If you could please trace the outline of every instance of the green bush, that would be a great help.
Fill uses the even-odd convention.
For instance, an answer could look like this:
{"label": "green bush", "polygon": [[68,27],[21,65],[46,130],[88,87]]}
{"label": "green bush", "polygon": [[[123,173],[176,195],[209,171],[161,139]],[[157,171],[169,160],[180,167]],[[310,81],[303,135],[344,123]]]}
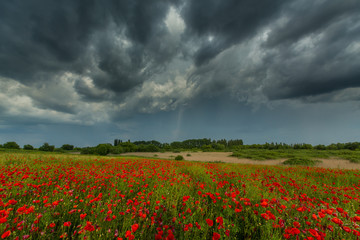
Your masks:
{"label": "green bush", "polygon": [[69,144],[66,144],[62,145],[61,149],[66,150],[73,150],[74,148],[74,146]]}
{"label": "green bush", "polygon": [[3,147],[9,149],[20,149],[20,146],[15,142],[8,142],[4,144]]}
{"label": "green bush", "polygon": [[118,145],[119,146],[111,147],[110,149],[110,153],[113,154],[120,154],[125,152],[124,148]]}
{"label": "green bush", "polygon": [[44,143],[39,149],[41,151],[54,151],[55,147],[54,145],[49,145],[48,143]]}
{"label": "green bush", "polygon": [[81,149],[81,154],[96,154],[96,147],[85,147]]}
{"label": "green bush", "polygon": [[96,148],[96,153],[103,156],[109,154],[107,153],[111,153],[110,152],[111,145],[107,144],[99,144]]}
{"label": "green bush", "polygon": [[179,160],[184,160],[184,157],[182,155],[177,155],[175,158],[175,160],[181,161]]}
{"label": "green bush", "polygon": [[23,149],[26,150],[32,150],[35,148],[31,145],[27,144],[23,146]]}
{"label": "green bush", "polygon": [[313,166],[322,161],[317,160],[314,160],[309,158],[297,157],[292,157],[294,158],[290,158],[282,163],[285,165],[298,165],[309,166]]}

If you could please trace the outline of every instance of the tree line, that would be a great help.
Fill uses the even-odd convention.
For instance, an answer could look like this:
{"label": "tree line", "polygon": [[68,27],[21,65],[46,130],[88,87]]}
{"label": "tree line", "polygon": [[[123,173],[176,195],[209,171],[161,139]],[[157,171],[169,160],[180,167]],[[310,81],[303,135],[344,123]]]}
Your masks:
{"label": "tree line", "polygon": [[[360,142],[336,143],[328,145],[314,145],[303,143],[298,144],[272,143],[244,145],[243,140],[241,139],[228,140],[224,139],[216,140],[212,140],[209,138],[203,138],[201,139],[189,139],[182,141],[176,141],[169,143],[162,143],[156,140],[146,141],[123,141],[119,139],[115,139],[113,144],[108,143],[100,144],[96,146],[90,147],[77,148],[70,144],[64,144],[59,148],[55,148],[55,146],[48,143],[45,143],[37,149],[29,144],[23,146],[23,150],[35,150],[53,152],[79,151],[83,154],[96,154],[101,155],[114,154],[118,154],[130,152],[160,152],[171,151],[175,152],[186,151],[237,151],[243,149],[263,149],[272,150],[287,149],[330,150],[360,150]],[[0,144],[0,148],[5,149],[21,149],[19,145],[15,142],[8,142]]]}
{"label": "tree line", "polygon": [[[34,148],[33,146],[29,144],[25,144],[22,149],[27,150],[32,150],[47,151],[51,152],[56,151],[65,151],[74,150],[74,146],[69,144],[64,144],[59,148],[55,148],[55,146],[48,143],[44,143],[43,145],[38,148]],[[12,141],[11,142],[7,142],[3,144],[0,144],[0,148],[7,149],[21,149],[21,148],[16,142]]]}

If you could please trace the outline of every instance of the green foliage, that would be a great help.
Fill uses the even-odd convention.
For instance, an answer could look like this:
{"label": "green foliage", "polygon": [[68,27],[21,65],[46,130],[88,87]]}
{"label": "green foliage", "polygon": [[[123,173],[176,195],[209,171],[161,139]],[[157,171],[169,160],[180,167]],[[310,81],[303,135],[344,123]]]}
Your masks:
{"label": "green foliage", "polygon": [[23,146],[23,149],[26,150],[34,150],[34,147],[32,145],[28,144],[27,144]]}
{"label": "green foliage", "polygon": [[212,143],[212,148],[218,151],[224,151],[225,149],[225,145],[218,143],[214,143],[213,145]]}
{"label": "green foliage", "polygon": [[66,150],[73,150],[74,148],[74,146],[69,144],[66,144],[62,145],[61,149]]}
{"label": "green foliage", "polygon": [[64,153],[67,151],[61,148],[56,148],[55,147],[54,152],[60,153]]}
{"label": "green foliage", "polygon": [[152,144],[148,145],[140,144],[142,145],[137,146],[137,151],[142,152],[158,152],[159,150],[160,149],[156,146]]}
{"label": "green foliage", "polygon": [[213,149],[211,144],[207,145],[204,145],[201,147],[202,151],[206,152],[210,152],[214,150],[215,149]]}
{"label": "green foliage", "polygon": [[15,142],[8,142],[4,144],[3,147],[3,148],[10,149],[20,149],[20,146]]}
{"label": "green foliage", "polygon": [[83,154],[96,154],[96,147],[85,147],[81,149],[80,153]]}
{"label": "green foliage", "polygon": [[163,146],[163,144],[157,141],[153,140],[149,141],[137,141],[133,142],[134,144],[138,146],[139,145],[152,145],[157,147],[158,148],[164,147]]}
{"label": "green foliage", "polygon": [[44,143],[40,148],[39,146],[39,150],[42,151],[51,151],[49,152],[54,151],[55,147],[54,145],[49,145],[48,143]]}
{"label": "green foliage", "polygon": [[99,144],[96,148],[96,153],[100,155],[104,156],[110,153],[111,145],[109,144]]}
{"label": "green foliage", "polygon": [[313,160],[309,158],[299,157],[292,157],[282,163],[285,165],[297,165],[308,166],[312,166],[317,165],[315,164],[322,162],[318,160]]}
{"label": "green foliage", "polygon": [[113,154],[120,154],[126,152],[123,150],[125,149],[118,145],[110,148],[110,153]]}
{"label": "green foliage", "polygon": [[121,146],[124,150],[124,152],[136,152],[138,149],[138,145],[137,147],[134,143],[128,142],[123,142],[121,143],[117,146]]}
{"label": "green foliage", "polygon": [[324,145],[316,145],[314,148],[314,149],[319,150],[326,150],[326,146]]}
{"label": "green foliage", "polygon": [[177,155],[175,158],[175,160],[179,161],[184,160],[184,157],[181,155]]}
{"label": "green foliage", "polygon": [[273,150],[261,149],[239,149],[231,155],[240,158],[244,158],[256,160],[280,159],[287,158],[295,157],[302,158],[311,158],[316,159],[321,158],[326,159],[332,157],[338,158],[345,159],[355,162],[360,159],[360,151],[344,150],[318,150],[314,149],[310,150],[300,149],[286,149],[282,150],[278,149]]}

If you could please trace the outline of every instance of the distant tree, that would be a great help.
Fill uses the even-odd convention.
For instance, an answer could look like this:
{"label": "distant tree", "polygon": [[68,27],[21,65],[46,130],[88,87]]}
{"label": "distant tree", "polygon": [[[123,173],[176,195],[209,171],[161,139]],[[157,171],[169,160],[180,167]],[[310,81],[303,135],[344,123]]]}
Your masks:
{"label": "distant tree", "polygon": [[329,150],[338,150],[338,146],[335,144],[331,144],[327,146],[326,149]]}
{"label": "distant tree", "polygon": [[31,145],[27,144],[23,146],[23,149],[26,150],[32,150],[35,148]]}
{"label": "distant tree", "polygon": [[228,141],[228,145],[230,148],[234,146],[242,146],[243,144],[243,140],[241,139],[238,139],[234,140],[230,140]]}
{"label": "distant tree", "polygon": [[119,146],[121,146],[124,150],[124,152],[136,152],[138,150],[138,146],[135,145],[135,144],[128,141],[129,142],[123,142],[118,145]]}
{"label": "distant tree", "polygon": [[213,149],[211,144],[207,145],[204,145],[201,147],[202,151],[206,152],[210,152],[214,150],[215,149]]}
{"label": "distant tree", "polygon": [[74,148],[74,146],[69,144],[66,144],[62,145],[61,149],[66,150],[73,150]]}
{"label": "distant tree", "polygon": [[4,145],[0,144],[0,148],[3,148],[3,146]]}
{"label": "distant tree", "polygon": [[319,150],[326,150],[326,149],[325,145],[320,144],[315,146],[314,145],[314,149]]}
{"label": "distant tree", "polygon": [[181,142],[177,141],[173,142],[170,144],[170,145],[172,149],[178,149],[182,148],[183,144]]}
{"label": "distant tree", "polygon": [[20,149],[20,146],[15,142],[8,142],[4,144],[3,147],[9,149]]}
{"label": "distant tree", "polygon": [[81,148],[81,154],[96,154],[96,147],[83,147],[85,148]]}
{"label": "distant tree", "polygon": [[346,143],[344,147],[346,149],[352,150],[356,150],[356,149],[360,148],[360,143],[358,142],[349,142],[351,143]]}
{"label": "distant tree", "polygon": [[306,144],[304,143],[303,145],[303,149],[313,149],[313,146],[310,144]]}
{"label": "distant tree", "polygon": [[49,145],[48,143],[44,143],[39,149],[41,151],[54,151],[55,147],[54,145]]}
{"label": "distant tree", "polygon": [[118,146],[121,142],[122,144],[122,140],[118,139],[114,139],[114,146]]}
{"label": "distant tree", "polygon": [[212,143],[212,148],[214,148],[216,150],[221,151],[225,150],[225,145],[223,144],[218,143],[214,143],[213,145]]}
{"label": "distant tree", "polygon": [[137,151],[142,152],[158,152],[159,150],[160,149],[156,146],[152,144],[146,145],[145,144],[141,144],[140,146],[139,144]]}
{"label": "distant tree", "polygon": [[113,154],[120,154],[125,152],[124,148],[122,148],[122,147],[118,145],[119,146],[112,146],[110,149],[110,153]]}
{"label": "distant tree", "polygon": [[99,144],[96,148],[96,153],[100,155],[104,155],[103,156],[108,154],[109,152],[110,154],[110,150],[112,146],[110,145],[112,144]]}

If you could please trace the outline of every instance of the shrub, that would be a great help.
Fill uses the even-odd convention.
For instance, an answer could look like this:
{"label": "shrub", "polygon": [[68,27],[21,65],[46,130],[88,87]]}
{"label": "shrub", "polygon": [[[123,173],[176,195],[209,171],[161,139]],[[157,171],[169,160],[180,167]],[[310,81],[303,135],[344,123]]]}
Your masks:
{"label": "shrub", "polygon": [[110,152],[111,145],[107,144],[99,144],[96,148],[96,153],[103,156],[109,154]]}
{"label": "shrub", "polygon": [[182,155],[178,155],[175,157],[176,158],[174,159],[179,161],[180,160],[184,160],[183,156]]}
{"label": "shrub", "polygon": [[94,147],[85,147],[81,149],[81,154],[95,154],[96,152],[96,148]]}
{"label": "shrub", "polygon": [[35,148],[31,145],[27,144],[23,146],[23,149],[26,150],[32,150]]}
{"label": "shrub", "polygon": [[20,149],[20,146],[15,142],[8,142],[4,144],[3,147],[9,149]]}
{"label": "shrub", "polygon": [[48,143],[44,143],[39,149],[41,151],[54,151],[55,147],[54,145],[49,145]]}
{"label": "shrub", "polygon": [[66,144],[62,145],[61,149],[66,150],[73,150],[74,148],[74,146],[69,144]]}
{"label": "shrub", "polygon": [[125,152],[124,148],[122,148],[122,147],[118,145],[118,146],[111,147],[110,149],[110,153],[113,154],[120,154]]}
{"label": "shrub", "polygon": [[301,157],[292,157],[282,163],[285,165],[298,165],[309,166],[313,166],[322,161],[317,160],[313,160],[309,158]]}

